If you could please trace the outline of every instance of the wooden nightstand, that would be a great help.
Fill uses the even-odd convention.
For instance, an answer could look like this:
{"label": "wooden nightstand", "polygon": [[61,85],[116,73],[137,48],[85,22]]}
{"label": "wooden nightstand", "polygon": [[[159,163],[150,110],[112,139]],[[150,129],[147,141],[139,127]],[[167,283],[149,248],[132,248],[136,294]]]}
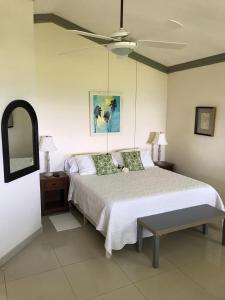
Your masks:
{"label": "wooden nightstand", "polygon": [[174,171],[174,165],[175,164],[164,161],[158,161],[154,162],[155,165],[159,167],[167,170]]}
{"label": "wooden nightstand", "polygon": [[67,174],[63,172],[54,172],[54,174],[58,174],[57,178],[56,176],[47,177],[40,173],[41,198],[41,205],[42,215],[44,215],[62,211],[64,211],[68,210],[69,205],[68,204],[68,196],[69,182],[69,178]]}

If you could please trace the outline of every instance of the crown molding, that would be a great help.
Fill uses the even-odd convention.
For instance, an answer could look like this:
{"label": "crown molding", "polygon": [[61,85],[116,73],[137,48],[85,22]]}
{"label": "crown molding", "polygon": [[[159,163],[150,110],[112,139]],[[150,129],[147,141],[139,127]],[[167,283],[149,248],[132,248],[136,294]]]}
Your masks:
{"label": "crown molding", "polygon": [[[72,29],[84,31],[88,32],[92,32],[80,26],[79,26],[74,23],[67,20],[54,14],[50,13],[51,14],[34,14],[34,23],[52,23],[62,27],[66,29]],[[129,56],[130,58],[135,60],[146,65],[164,73],[167,73],[167,67],[160,63],[135,52],[132,52]],[[88,38],[87,39],[99,44],[104,44],[108,43],[104,40],[98,39],[96,39],[92,37],[88,37],[84,36],[84,38]]]}
{"label": "crown molding", "polygon": [[225,62],[225,53],[221,53],[221,54],[211,56],[195,60],[179,64],[168,67],[167,70],[168,73],[172,73],[189,69],[196,68],[219,63],[224,62]]}
{"label": "crown molding", "polygon": [[[168,73],[168,74],[180,71],[188,70],[189,69],[201,67],[218,63],[225,62],[225,53],[223,53],[203,58],[171,66],[168,67],[158,62],[140,54],[136,52],[132,52],[129,56],[130,58],[135,60],[146,65],[164,73]],[[66,29],[72,29],[90,32],[92,32],[67,20],[59,16],[52,13],[47,14],[34,14],[34,23],[52,23],[62,27]],[[83,37],[85,38],[99,44],[105,44],[108,43],[104,40],[96,39],[92,37]]]}

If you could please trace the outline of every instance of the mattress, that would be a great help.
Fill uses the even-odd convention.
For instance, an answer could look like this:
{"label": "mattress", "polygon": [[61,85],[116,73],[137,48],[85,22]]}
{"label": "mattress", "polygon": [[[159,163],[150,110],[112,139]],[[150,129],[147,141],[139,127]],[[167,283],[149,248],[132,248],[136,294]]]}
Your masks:
{"label": "mattress", "polygon": [[[103,176],[91,175],[87,176],[73,175],[71,177],[69,196],[69,200],[71,200],[81,208],[83,212],[93,220],[96,225],[96,229],[102,232],[105,236],[105,247],[107,252],[111,254],[113,250],[118,250],[122,248],[127,244],[131,244],[136,243],[137,218],[169,211],[203,204],[207,204],[224,210],[224,206],[220,197],[214,188],[207,184],[182,175],[155,167],[146,170],[126,173],[120,172],[120,173]],[[151,234],[148,232],[144,232],[145,237]]]}

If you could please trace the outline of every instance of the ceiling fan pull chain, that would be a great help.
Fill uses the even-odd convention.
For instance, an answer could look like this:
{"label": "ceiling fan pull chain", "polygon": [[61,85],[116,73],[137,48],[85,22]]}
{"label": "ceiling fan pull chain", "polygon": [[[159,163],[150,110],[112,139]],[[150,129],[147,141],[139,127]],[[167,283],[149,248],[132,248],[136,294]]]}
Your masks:
{"label": "ceiling fan pull chain", "polygon": [[138,63],[136,59],[135,64],[135,99],[134,108],[135,112],[134,117],[134,151],[136,148],[136,132],[137,116],[137,100],[138,84]]}
{"label": "ceiling fan pull chain", "polygon": [[[110,70],[109,61],[109,49],[107,52],[107,96],[109,96],[109,83],[110,85],[109,80],[109,74]],[[108,144],[108,122],[107,125],[107,129],[106,140],[106,144],[107,150],[106,148],[107,152],[106,152],[108,155],[108,147],[109,149]]]}

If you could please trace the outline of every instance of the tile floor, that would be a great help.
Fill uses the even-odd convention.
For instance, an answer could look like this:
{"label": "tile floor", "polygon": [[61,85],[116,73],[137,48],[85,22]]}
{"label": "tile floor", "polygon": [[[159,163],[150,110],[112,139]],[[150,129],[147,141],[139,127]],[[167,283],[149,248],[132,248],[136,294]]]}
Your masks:
{"label": "tile floor", "polygon": [[[161,240],[161,246],[160,269],[153,269],[151,265],[152,253],[151,237],[144,240],[143,253],[137,253],[134,245],[127,245],[122,251],[114,251],[111,261],[105,258],[104,243],[104,238],[89,224],[76,229],[60,232],[56,232],[48,217],[43,217],[43,234],[22,251],[5,265],[4,274],[0,272],[0,298],[6,300],[81,300],[89,299],[98,300],[174,300],[178,299],[187,300],[225,300],[225,248],[220,244],[221,232],[214,226],[210,227],[208,238],[196,230],[189,230],[168,235]],[[6,284],[6,290],[4,284],[4,276]]]}

